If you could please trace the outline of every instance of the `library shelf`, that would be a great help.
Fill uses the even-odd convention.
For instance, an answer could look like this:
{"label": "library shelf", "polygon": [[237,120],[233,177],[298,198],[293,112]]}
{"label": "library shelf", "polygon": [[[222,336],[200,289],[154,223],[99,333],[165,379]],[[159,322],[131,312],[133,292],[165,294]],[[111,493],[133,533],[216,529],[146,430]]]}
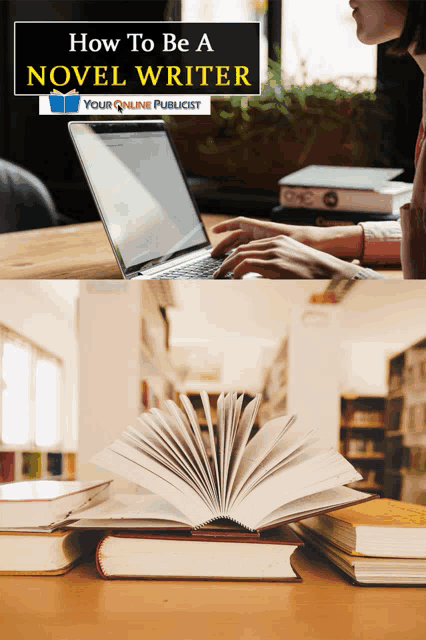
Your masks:
{"label": "library shelf", "polygon": [[347,460],[382,460],[386,457],[384,453],[368,454],[363,454],[359,453],[361,454],[354,454],[346,455]]}

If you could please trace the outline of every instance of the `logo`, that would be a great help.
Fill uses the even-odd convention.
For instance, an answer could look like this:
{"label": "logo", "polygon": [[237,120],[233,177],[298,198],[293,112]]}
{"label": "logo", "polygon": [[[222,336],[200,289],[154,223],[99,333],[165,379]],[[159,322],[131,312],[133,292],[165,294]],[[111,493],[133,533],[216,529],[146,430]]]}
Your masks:
{"label": "logo", "polygon": [[335,208],[338,204],[338,196],[336,192],[334,191],[329,191],[324,194],[323,198],[323,202],[325,206],[331,208]]}
{"label": "logo", "polygon": [[52,113],[77,113],[79,110],[80,96],[76,90],[74,89],[63,95],[59,90],[54,89],[49,96],[50,109]]}
{"label": "logo", "polygon": [[298,190],[293,187],[284,191],[284,197],[286,204],[290,206],[302,207],[308,207],[312,206],[313,202],[314,194],[311,190],[307,189]]}

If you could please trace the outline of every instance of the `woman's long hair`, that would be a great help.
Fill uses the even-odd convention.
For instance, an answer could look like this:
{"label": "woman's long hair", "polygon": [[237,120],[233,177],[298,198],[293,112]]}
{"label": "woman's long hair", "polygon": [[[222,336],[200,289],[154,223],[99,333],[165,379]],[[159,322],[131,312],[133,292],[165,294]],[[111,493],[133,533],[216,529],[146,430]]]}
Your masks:
{"label": "woman's long hair", "polygon": [[403,55],[407,54],[409,46],[416,42],[414,53],[419,54],[426,53],[426,0],[408,0],[408,10],[404,28],[399,39],[392,43],[387,52],[396,55]]}

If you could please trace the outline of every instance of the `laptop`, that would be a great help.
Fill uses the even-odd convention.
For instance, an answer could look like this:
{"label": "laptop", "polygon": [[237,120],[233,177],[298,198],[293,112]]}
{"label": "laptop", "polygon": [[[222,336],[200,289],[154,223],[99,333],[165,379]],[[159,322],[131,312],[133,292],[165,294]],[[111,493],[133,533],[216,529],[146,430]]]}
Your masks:
{"label": "laptop", "polygon": [[70,134],[123,277],[127,279],[210,279],[224,259],[213,259],[210,254],[212,248],[172,140],[163,120],[128,121],[73,121],[68,124]]}

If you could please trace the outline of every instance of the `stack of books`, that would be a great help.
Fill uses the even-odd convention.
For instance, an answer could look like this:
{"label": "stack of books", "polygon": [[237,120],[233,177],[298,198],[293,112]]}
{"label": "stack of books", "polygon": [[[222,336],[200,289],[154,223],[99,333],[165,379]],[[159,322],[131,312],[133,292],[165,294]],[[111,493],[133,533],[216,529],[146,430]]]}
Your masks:
{"label": "stack of books", "polygon": [[[68,536],[94,532],[103,537],[97,548],[97,563],[100,574],[107,578],[128,578],[301,581],[291,564],[292,553],[303,543],[288,525],[303,518],[372,499],[371,495],[343,486],[361,478],[348,461],[333,449],[321,445],[318,433],[296,426],[295,416],[274,418],[255,433],[253,429],[260,402],[259,395],[243,408],[243,397],[233,393],[221,394],[217,403],[217,425],[213,424],[208,394],[200,392],[208,435],[210,456],[203,437],[197,414],[186,395],[180,397],[183,410],[171,401],[167,401],[168,413],[155,408],[140,417],[137,425],[127,428],[120,437],[93,458],[92,462],[145,488],[151,493],[108,496],[109,483],[99,483],[72,493],[56,481],[8,484],[4,489],[17,492],[14,500],[0,502],[1,527],[16,528],[12,533],[15,546],[20,533],[36,533],[40,536],[44,526],[44,540],[53,541],[55,535]],[[8,563],[7,550],[0,554],[0,570],[17,570],[15,559]],[[32,485],[35,499],[28,503],[19,491],[25,483]],[[36,570],[26,554],[19,567],[23,570]],[[26,538],[29,554],[36,549],[37,539]],[[75,560],[75,554],[62,559],[63,569]],[[41,491],[49,486],[50,498]],[[59,493],[52,497],[55,485]],[[58,534],[54,528],[67,532]]]}
{"label": "stack of books", "polygon": [[393,181],[403,170],[399,169],[366,168],[348,167],[335,167],[311,165],[282,178],[279,182],[280,190],[280,206],[273,209],[271,219],[275,222],[315,226],[353,225],[365,221],[387,221],[398,220],[401,206],[411,201],[412,184]]}
{"label": "stack of books", "polygon": [[426,507],[387,499],[377,499],[371,502],[345,508],[337,512],[315,516],[291,525],[294,531],[307,542],[312,545],[330,560],[357,584],[368,585],[426,585]]}
{"label": "stack of books", "polygon": [[88,505],[97,504],[108,499],[110,482],[91,482],[40,480],[0,484],[0,575],[60,575],[66,573],[82,555],[93,550],[99,540],[99,534],[91,532],[66,530],[65,523],[71,514]]}

